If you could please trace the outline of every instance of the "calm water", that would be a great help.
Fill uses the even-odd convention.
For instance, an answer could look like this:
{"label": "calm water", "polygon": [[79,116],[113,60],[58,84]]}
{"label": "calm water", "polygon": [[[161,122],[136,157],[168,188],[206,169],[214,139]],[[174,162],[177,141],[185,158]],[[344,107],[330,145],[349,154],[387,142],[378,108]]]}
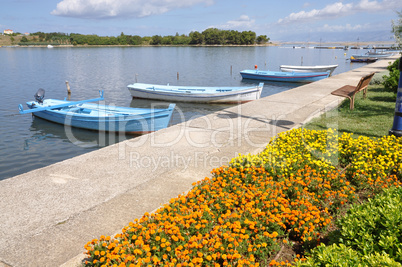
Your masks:
{"label": "calm water", "polygon": [[[128,47],[98,48],[10,48],[0,47],[0,67],[1,71],[0,88],[1,97],[0,114],[0,180],[4,179],[94,150],[122,139],[114,135],[101,138],[96,132],[73,129],[75,140],[71,140],[67,137],[63,126],[35,118],[28,114],[19,116],[17,109],[18,104],[23,104],[25,109],[25,102],[33,100],[33,96],[40,87],[46,90],[45,98],[65,99],[67,91],[65,81],[69,81],[72,92],[71,100],[80,100],[98,97],[98,90],[105,90],[105,103],[119,106],[148,107],[156,101],[132,100],[126,86],[136,81],[146,83],[188,85],[223,86],[241,86],[251,82],[242,81],[239,72],[244,69],[252,69],[256,65],[263,70],[279,70],[280,64],[301,65],[339,64],[333,75],[362,66],[358,64],[352,64],[346,59],[357,52],[352,50],[300,49],[277,47]],[[183,104],[178,103],[171,124],[182,122],[181,112],[186,120],[229,107],[226,105]],[[273,83],[265,82],[262,97],[295,88],[299,84]]]}

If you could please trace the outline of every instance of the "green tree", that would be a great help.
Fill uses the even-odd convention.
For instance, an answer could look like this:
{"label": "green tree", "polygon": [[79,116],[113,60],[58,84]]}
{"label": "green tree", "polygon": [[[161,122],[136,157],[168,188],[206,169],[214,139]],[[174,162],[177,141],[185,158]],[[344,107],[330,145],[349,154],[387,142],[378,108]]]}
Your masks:
{"label": "green tree", "polygon": [[226,36],[226,42],[229,44],[240,44],[241,37],[241,33],[237,31],[233,30],[229,31],[227,31]]}
{"label": "green tree", "polygon": [[193,32],[190,32],[189,37],[190,35],[190,44],[199,45],[197,44],[202,44],[204,41],[204,35],[200,33],[197,31]]}
{"label": "green tree", "polygon": [[142,38],[140,36],[136,35],[134,36],[128,36],[127,39],[128,44],[133,45],[141,45],[142,43]]}
{"label": "green tree", "polygon": [[24,35],[21,39],[21,42],[28,42],[28,40]]}
{"label": "green tree", "polygon": [[268,42],[269,42],[269,37],[268,39],[266,35],[259,35],[257,38],[257,43],[260,44],[264,44]]}
{"label": "green tree", "polygon": [[205,44],[212,45],[219,45],[224,43],[224,37],[223,32],[218,29],[214,28],[210,28],[205,30],[201,33],[205,36],[204,37]]}
{"label": "green tree", "polygon": [[163,45],[171,45],[172,43],[172,36],[166,36],[162,37],[161,45],[162,44]]}
{"label": "green tree", "polygon": [[118,38],[118,43],[121,45],[127,45],[128,43],[128,36],[124,35],[124,34],[122,31],[121,34]]}
{"label": "green tree", "polygon": [[240,43],[243,45],[248,45],[255,44],[256,36],[255,32],[249,31],[243,31],[241,34]]}
{"label": "green tree", "polygon": [[154,35],[151,40],[150,43],[152,45],[160,45],[162,42],[162,37],[159,35]]}

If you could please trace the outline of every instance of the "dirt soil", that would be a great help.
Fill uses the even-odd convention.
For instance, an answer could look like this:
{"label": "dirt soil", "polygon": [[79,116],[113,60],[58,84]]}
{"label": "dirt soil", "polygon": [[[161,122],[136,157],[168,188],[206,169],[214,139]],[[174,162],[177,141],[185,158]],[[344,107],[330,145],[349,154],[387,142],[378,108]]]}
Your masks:
{"label": "dirt soil", "polygon": [[[4,46],[17,45],[21,40],[23,36],[19,35],[20,36],[1,35],[0,36],[0,46]],[[28,40],[32,40],[33,38],[33,36],[25,36]]]}

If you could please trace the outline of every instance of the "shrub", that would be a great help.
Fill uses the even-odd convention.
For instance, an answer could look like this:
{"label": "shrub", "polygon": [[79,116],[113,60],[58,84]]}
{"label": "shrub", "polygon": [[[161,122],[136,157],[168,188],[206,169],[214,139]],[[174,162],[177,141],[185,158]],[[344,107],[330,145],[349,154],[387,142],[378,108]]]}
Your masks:
{"label": "shrub", "polygon": [[346,246],[342,244],[335,244],[328,246],[322,244],[313,250],[311,256],[307,257],[305,261],[296,263],[296,267],[315,267],[319,266],[332,267],[395,267],[401,267],[402,265],[391,258],[385,253],[376,253],[368,255],[363,256],[351,248]]}
{"label": "shrub", "polygon": [[373,199],[369,199],[365,204],[353,207],[348,211],[347,215],[339,220],[337,224],[340,229],[340,234],[339,241],[357,251],[363,255],[369,255],[378,252],[385,252],[399,262],[402,263],[402,188],[392,188],[377,196]]}
{"label": "shrub", "polygon": [[361,205],[355,205],[348,211],[346,216],[336,222],[340,230],[334,234],[332,240],[333,244],[329,246],[322,245],[313,249],[310,256],[306,258],[306,261],[297,264],[298,267],[319,266],[402,266],[402,215],[400,212],[402,209],[402,187],[386,189],[382,194],[377,195],[376,197]]}
{"label": "shrub", "polygon": [[385,88],[385,89],[390,90],[396,93],[398,89],[398,82],[400,77],[400,71],[398,68],[400,59],[397,59],[391,64],[386,68],[389,70],[389,76],[385,75],[383,77],[384,81],[383,84]]}

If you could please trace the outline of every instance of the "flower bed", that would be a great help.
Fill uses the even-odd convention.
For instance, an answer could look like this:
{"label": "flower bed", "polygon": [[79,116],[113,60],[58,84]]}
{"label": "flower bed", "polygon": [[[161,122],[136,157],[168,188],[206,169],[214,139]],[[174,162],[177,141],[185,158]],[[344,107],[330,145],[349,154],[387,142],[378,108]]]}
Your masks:
{"label": "flower bed", "polygon": [[[242,266],[291,265],[293,260],[280,261],[274,257],[282,247],[296,244],[305,248],[315,247],[320,243],[327,228],[340,209],[357,198],[372,196],[385,188],[401,185],[402,140],[389,136],[374,140],[364,137],[354,139],[347,133],[339,137],[333,130],[323,131],[312,131],[301,129],[295,129],[279,135],[273,139],[263,152],[257,155],[242,155],[233,159],[230,165],[213,170],[213,176],[196,183],[191,191],[172,200],[153,214],[146,213],[140,220],[136,220],[123,229],[121,233],[112,238],[103,236],[90,242],[85,246],[88,258],[84,266]],[[300,256],[295,255],[294,261],[300,260]]]}

